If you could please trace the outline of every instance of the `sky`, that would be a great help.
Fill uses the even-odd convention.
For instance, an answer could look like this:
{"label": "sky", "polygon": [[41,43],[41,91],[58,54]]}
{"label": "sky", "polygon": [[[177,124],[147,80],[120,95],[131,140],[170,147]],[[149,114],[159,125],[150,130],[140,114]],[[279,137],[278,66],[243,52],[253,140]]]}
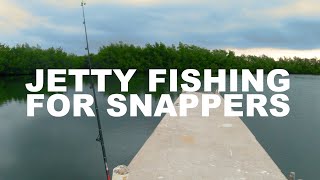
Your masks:
{"label": "sky", "polygon": [[[162,42],[168,45],[181,43],[192,44],[211,49],[226,49],[233,50],[239,55],[243,54],[266,55],[277,58],[285,56],[290,57],[295,56],[312,58],[316,57],[320,58],[320,0],[270,0],[266,1],[256,0],[135,0],[86,0],[86,11],[89,41],[92,51],[97,52],[101,46],[121,41],[137,45],[143,45],[147,43]],[[0,0],[0,42],[12,46],[23,43],[28,43],[32,45],[39,45],[44,48],[53,47],[61,47],[68,52],[78,54],[85,54],[85,46],[84,31],[82,21],[81,0]]]}

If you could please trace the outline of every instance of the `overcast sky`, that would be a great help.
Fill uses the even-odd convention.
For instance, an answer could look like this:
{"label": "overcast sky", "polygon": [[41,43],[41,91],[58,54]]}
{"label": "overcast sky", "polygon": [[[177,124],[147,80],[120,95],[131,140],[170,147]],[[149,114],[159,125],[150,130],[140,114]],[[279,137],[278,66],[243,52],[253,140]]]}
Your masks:
{"label": "overcast sky", "polygon": [[[258,0],[87,0],[86,10],[88,30],[91,47],[95,53],[100,46],[119,41],[140,45],[161,41],[169,45],[181,42],[200,46],[212,49],[232,49],[239,53],[253,54],[262,53],[275,57],[296,55],[310,57],[320,57],[320,0],[270,0],[266,1]],[[0,0],[0,43],[11,45],[28,42],[33,45],[38,44],[45,48],[53,46],[62,48],[69,52],[80,54],[84,54],[84,36],[80,0]]]}

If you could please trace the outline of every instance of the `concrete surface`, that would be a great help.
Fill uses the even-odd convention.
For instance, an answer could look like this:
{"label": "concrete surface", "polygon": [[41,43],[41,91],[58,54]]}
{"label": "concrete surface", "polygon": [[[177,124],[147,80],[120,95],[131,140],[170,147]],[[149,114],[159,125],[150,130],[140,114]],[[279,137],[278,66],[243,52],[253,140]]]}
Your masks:
{"label": "concrete surface", "polygon": [[[220,107],[211,111],[210,117],[201,117],[201,105],[194,109],[189,111],[188,117],[170,117],[166,115],[138,153],[131,162],[129,166],[130,171],[129,180],[212,180],[285,180],[286,178],[275,164],[240,118],[236,117],[224,117],[223,103]],[[195,93],[200,97],[201,93]]]}

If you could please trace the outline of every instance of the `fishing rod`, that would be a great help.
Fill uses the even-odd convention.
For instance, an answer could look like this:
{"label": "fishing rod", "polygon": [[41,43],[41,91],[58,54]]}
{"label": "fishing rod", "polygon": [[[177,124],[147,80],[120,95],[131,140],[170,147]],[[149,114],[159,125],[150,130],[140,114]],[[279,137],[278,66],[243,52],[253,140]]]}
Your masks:
{"label": "fishing rod", "polygon": [[[111,180],[108,166],[106,153],[103,136],[100,118],[99,113],[98,105],[96,97],[96,93],[94,85],[94,81],[93,76],[90,75],[91,79],[91,87],[93,92],[94,102],[97,120],[98,128],[99,133],[97,138],[96,141],[100,142],[102,150],[103,158],[106,172],[107,180]],[[89,44],[88,39],[87,28],[86,24],[85,11],[84,6],[87,4],[82,0],[81,5],[82,6],[83,22],[85,31],[86,45],[87,55],[89,67],[90,72],[91,72],[92,66],[91,62]]]}

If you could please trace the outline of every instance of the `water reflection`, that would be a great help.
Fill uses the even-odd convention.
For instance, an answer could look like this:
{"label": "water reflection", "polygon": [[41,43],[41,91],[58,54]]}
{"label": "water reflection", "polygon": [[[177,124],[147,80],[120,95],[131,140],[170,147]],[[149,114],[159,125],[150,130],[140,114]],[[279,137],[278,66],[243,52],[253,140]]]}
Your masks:
{"label": "water reflection", "polygon": [[[0,85],[0,166],[0,179],[10,180],[59,179],[64,179],[68,180],[73,179],[85,180],[90,179],[101,179],[105,178],[101,151],[100,146],[95,140],[97,136],[97,130],[96,119],[84,117],[78,118],[74,118],[71,111],[67,116],[60,118],[55,118],[50,116],[46,110],[45,103],[43,109],[37,109],[35,118],[26,118],[26,98],[27,92],[23,84],[34,81],[32,77],[16,77],[14,78],[1,78]],[[97,93],[98,102],[100,109],[103,129],[107,152],[109,159],[110,169],[120,164],[128,164],[150,135],[161,119],[161,117],[157,118],[148,118],[141,116],[141,111],[136,118],[131,118],[127,113],[124,117],[118,118],[112,118],[108,116],[106,111],[107,107],[106,101],[108,94],[119,93],[120,89],[120,83],[115,77],[107,79],[107,93]],[[147,78],[138,76],[131,81],[130,88],[130,92],[125,94],[134,93],[143,96],[147,91],[148,87]],[[162,93],[168,93],[169,87],[165,83],[156,94],[153,94],[153,111],[155,110],[159,97]],[[71,100],[74,93],[74,81],[68,79],[68,91],[66,94]],[[84,93],[92,94],[87,82],[84,87]],[[171,93],[173,99],[177,99],[178,93]],[[49,94],[44,91],[40,93]],[[45,102],[49,96],[46,96]]]}
{"label": "water reflection", "polygon": [[[52,118],[45,109],[37,110],[35,118],[26,118],[26,94],[28,93],[23,84],[34,81],[32,77],[17,77],[15,78],[0,78],[0,180],[23,180],[46,179],[50,180],[63,179],[69,180],[74,179],[82,180],[93,179],[104,179],[104,173],[102,157],[99,143],[95,142],[97,135],[96,118],[74,118],[71,112],[63,118]],[[316,179],[320,162],[319,152],[320,148],[320,120],[320,76],[291,75],[291,89],[286,93],[290,99],[291,113],[286,117],[281,118],[269,117],[243,117],[242,119],[283,172],[295,171],[300,178],[307,179]],[[128,164],[158,124],[161,118],[145,118],[140,114],[135,118],[130,118],[128,114],[120,118],[110,118],[105,111],[101,110],[101,115],[107,151],[111,168],[119,164]],[[108,109],[106,99],[109,94],[120,93],[120,84],[116,77],[107,79],[107,93],[98,93],[98,102],[101,109]],[[130,92],[125,94],[134,93],[142,96],[148,92],[148,78],[141,76],[137,76],[130,82]],[[162,93],[168,93],[169,88],[167,83],[159,88],[157,93],[153,95],[153,112]],[[68,91],[66,95],[70,97],[74,94],[74,82],[68,78]],[[89,86],[86,82],[84,93],[91,93]],[[264,93],[269,99],[273,93],[267,89]],[[175,100],[180,93],[171,93]],[[45,94],[50,95],[43,90]]]}

